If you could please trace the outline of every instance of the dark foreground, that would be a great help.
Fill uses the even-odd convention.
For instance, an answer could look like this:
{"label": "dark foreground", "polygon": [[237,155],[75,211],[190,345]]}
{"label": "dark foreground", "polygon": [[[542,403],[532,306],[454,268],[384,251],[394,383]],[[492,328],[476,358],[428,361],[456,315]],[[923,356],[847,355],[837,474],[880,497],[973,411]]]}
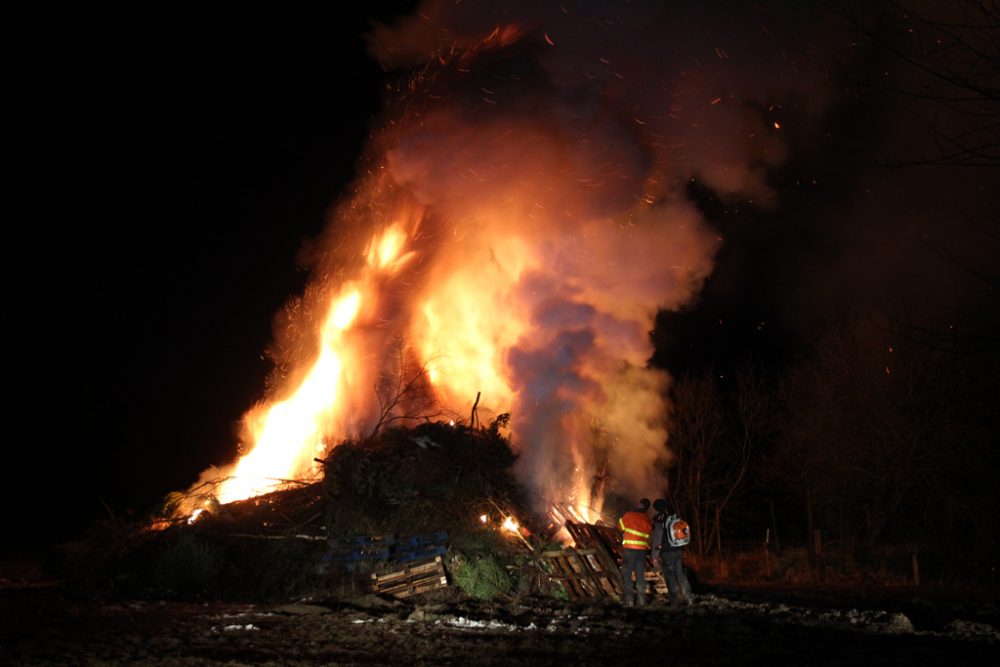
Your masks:
{"label": "dark foreground", "polygon": [[850,607],[849,600],[792,600],[770,593],[715,593],[703,595],[691,606],[672,611],[659,600],[642,609],[625,609],[613,604],[583,605],[541,600],[503,605],[451,600],[400,602],[370,597],[350,604],[331,600],[268,605],[150,601],[90,601],[57,588],[0,589],[0,665],[393,665],[507,665],[622,664],[719,665],[742,664],[791,665],[1000,665],[1000,642],[995,604],[943,609],[928,604],[879,609]]}

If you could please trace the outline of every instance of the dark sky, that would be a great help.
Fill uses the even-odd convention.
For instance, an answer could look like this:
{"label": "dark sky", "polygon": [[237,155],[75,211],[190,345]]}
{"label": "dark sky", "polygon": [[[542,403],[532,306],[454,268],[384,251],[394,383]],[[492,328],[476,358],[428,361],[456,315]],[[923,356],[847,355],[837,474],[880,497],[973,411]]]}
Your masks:
{"label": "dark sky", "polygon": [[[263,392],[272,319],[288,298],[301,292],[309,276],[296,259],[305,243],[324,228],[327,210],[345,191],[390,77],[366,52],[364,36],[374,20],[390,20],[413,3],[376,2],[309,15],[181,12],[168,5],[113,14],[42,12],[18,18],[11,130],[15,170],[8,201],[8,356],[15,370],[6,385],[12,400],[3,501],[12,534],[24,545],[66,539],[108,511],[141,513],[167,492],[186,488],[208,465],[226,463],[234,457],[235,422]],[[780,204],[767,210],[721,201],[694,181],[690,193],[726,241],[701,299],[684,314],[662,317],[656,335],[660,363],[681,371],[711,365],[734,366],[746,359],[785,364],[803,347],[826,312],[840,301],[880,299],[896,282],[912,286],[903,298],[951,304],[950,269],[929,259],[919,239],[929,237],[939,246],[962,239],[927,213],[944,200],[930,195],[936,182],[983,192],[984,172],[904,175],[869,169],[900,131],[883,93],[860,87],[831,100],[820,131],[802,132],[785,164],[770,176]],[[984,204],[950,189],[980,212]],[[780,119],[794,125],[795,107]]]}
{"label": "dark sky", "polygon": [[272,319],[289,297],[301,292],[308,275],[295,260],[303,244],[324,226],[326,211],[348,184],[389,76],[367,55],[364,38],[373,20],[391,20],[407,3],[376,3],[310,15],[182,12],[168,5],[120,13],[53,12],[22,17],[14,106],[16,171],[8,224],[8,266],[16,266],[7,321],[17,342],[8,349],[18,374],[9,387],[16,396],[13,418],[20,434],[9,441],[4,504],[17,534],[48,541],[71,535],[107,510],[141,512],[168,491],[186,488],[207,465],[228,462],[234,454],[236,420],[261,394],[270,365],[262,356],[270,339]]}

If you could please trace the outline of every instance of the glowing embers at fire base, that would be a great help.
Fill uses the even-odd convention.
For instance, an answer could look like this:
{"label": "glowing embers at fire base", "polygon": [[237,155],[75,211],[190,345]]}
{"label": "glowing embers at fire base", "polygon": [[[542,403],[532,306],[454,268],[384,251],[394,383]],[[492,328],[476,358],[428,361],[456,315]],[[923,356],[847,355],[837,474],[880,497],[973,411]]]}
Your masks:
{"label": "glowing embers at fire base", "polygon": [[482,514],[479,518],[480,522],[486,527],[491,529],[506,537],[515,537],[526,545],[531,549],[532,548],[528,540],[532,535],[531,531],[525,527],[511,514],[507,512],[502,512],[497,516],[491,516],[487,514]]}

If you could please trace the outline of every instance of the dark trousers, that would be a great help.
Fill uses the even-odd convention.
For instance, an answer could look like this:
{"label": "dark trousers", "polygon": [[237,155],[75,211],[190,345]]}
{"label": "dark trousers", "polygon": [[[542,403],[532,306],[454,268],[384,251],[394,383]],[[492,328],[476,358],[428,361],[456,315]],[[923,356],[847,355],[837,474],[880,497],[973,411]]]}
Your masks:
{"label": "dark trousers", "polygon": [[[634,602],[641,605],[645,603],[645,590],[646,586],[645,569],[647,551],[642,549],[623,549],[622,572],[624,599],[625,604],[630,605]],[[631,578],[634,573],[635,581]]]}
{"label": "dark trousers", "polygon": [[664,550],[661,554],[661,572],[667,584],[670,604],[675,607],[682,598],[690,602],[692,598],[690,585],[683,567],[683,549],[675,550]]}

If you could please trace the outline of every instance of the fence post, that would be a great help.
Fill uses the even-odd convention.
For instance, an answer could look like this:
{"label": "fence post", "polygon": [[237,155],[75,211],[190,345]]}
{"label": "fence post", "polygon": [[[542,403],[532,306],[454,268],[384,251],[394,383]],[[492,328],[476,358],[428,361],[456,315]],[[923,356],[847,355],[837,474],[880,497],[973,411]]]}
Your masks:
{"label": "fence post", "polygon": [[724,578],[728,576],[728,565],[724,559],[721,547],[721,534],[720,517],[721,515],[719,506],[716,504],[715,511],[715,520],[717,556],[719,564],[719,568],[720,576]]}
{"label": "fence post", "polygon": [[815,565],[815,559],[816,555],[814,547],[815,542],[812,536],[814,535],[814,521],[811,494],[811,490],[807,486],[806,491],[807,536],[806,537],[808,560],[811,565]]}
{"label": "fence post", "polygon": [[766,530],[764,545],[764,550],[765,570],[767,578],[770,579],[772,575],[769,553],[770,529]]}
{"label": "fence post", "polygon": [[780,543],[779,534],[777,529],[776,518],[773,499],[768,499],[769,504],[774,538],[775,553],[780,555]]}

